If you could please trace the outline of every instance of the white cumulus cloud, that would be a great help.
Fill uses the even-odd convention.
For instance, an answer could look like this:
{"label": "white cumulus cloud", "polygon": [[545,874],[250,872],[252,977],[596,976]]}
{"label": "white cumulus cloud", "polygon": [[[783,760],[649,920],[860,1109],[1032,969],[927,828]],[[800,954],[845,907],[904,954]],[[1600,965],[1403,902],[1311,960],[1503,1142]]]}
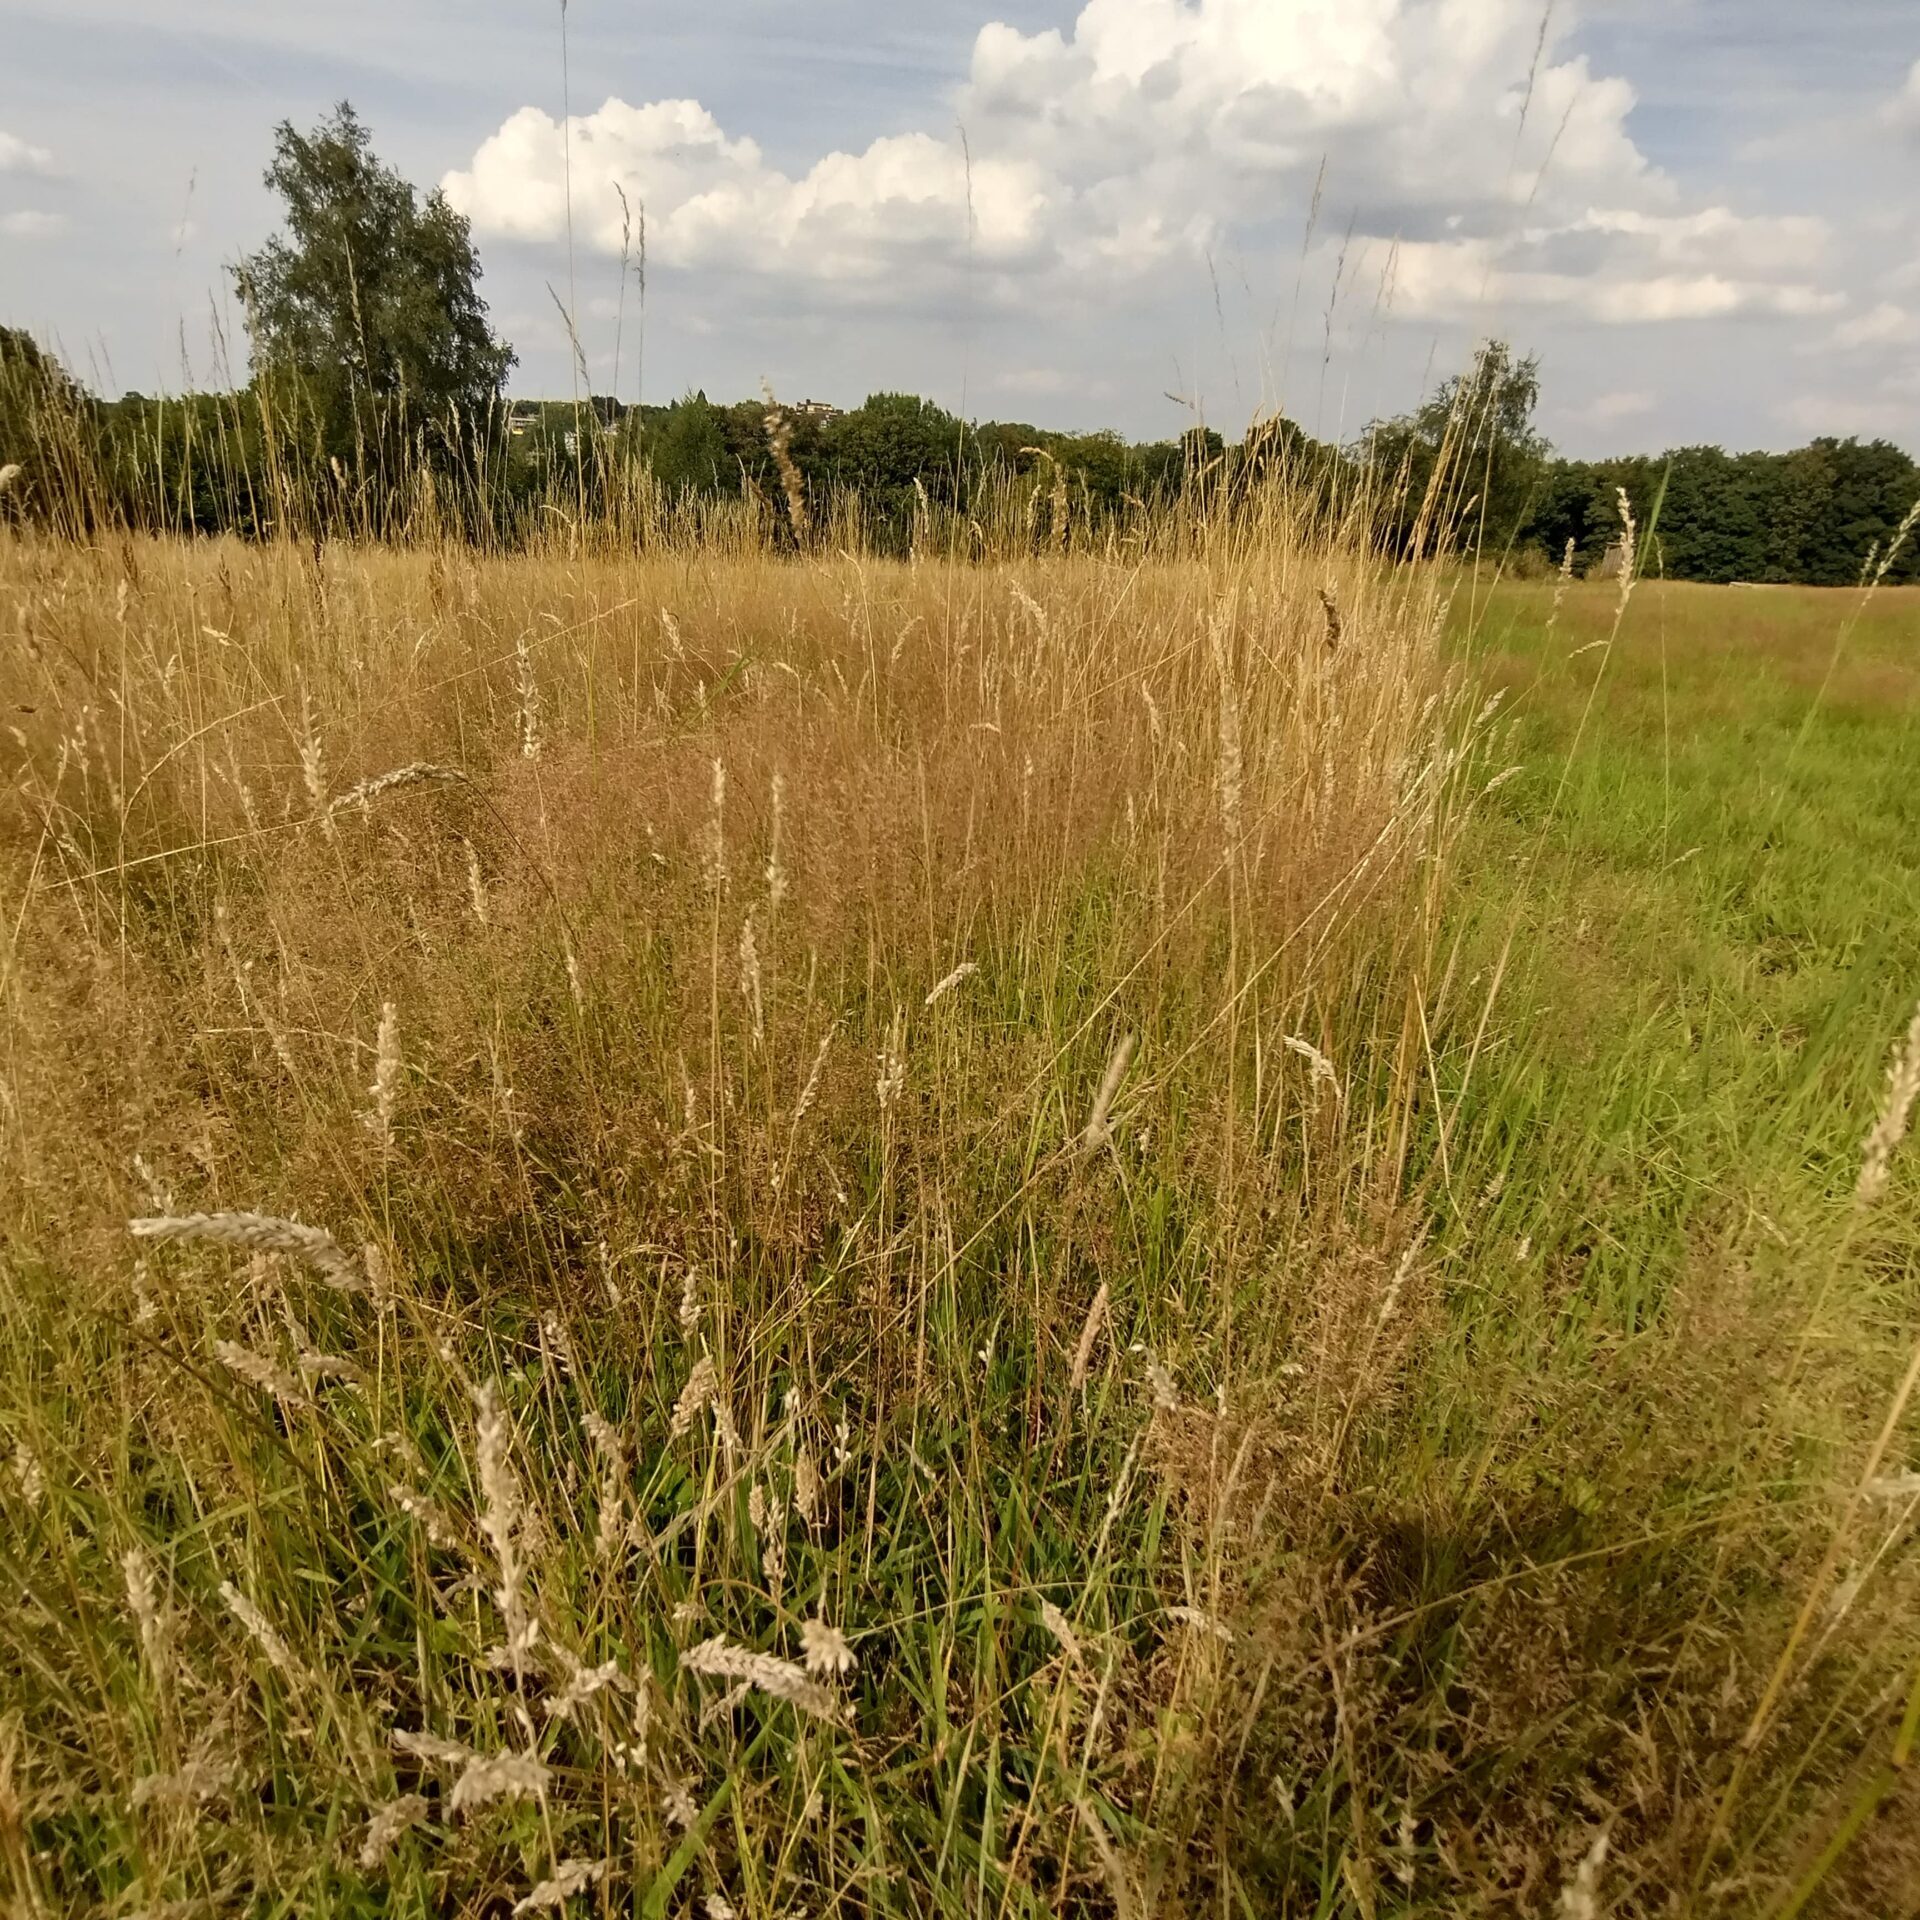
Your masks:
{"label": "white cumulus cloud", "polygon": [[1832,332],[1829,345],[1847,351],[1920,342],[1920,318],[1898,305],[1884,301],[1839,323]]}
{"label": "white cumulus cloud", "polygon": [[481,146],[469,167],[445,177],[447,196],[481,231],[532,240],[556,239],[565,229],[567,160],[563,145],[570,132],[575,228],[608,253],[638,242],[635,223],[644,212],[649,258],[676,267],[726,266],[826,280],[870,278],[953,257],[971,222],[974,248],[989,263],[1010,264],[1030,253],[1040,240],[1044,185],[1031,163],[983,158],[970,167],[960,145],[918,132],[876,140],[860,153],[829,152],[797,179],[769,165],[752,138],[731,138],[695,100],[671,100],[636,107],[612,98],[594,113],[575,117],[568,129],[536,107],[522,108]]}
{"label": "white cumulus cloud", "polygon": [[15,135],[0,129],[0,174],[14,173],[50,176],[55,170],[53,156],[49,150],[31,143]]}
{"label": "white cumulus cloud", "polygon": [[1309,204],[1325,192],[1326,229],[1352,226],[1346,250],[1328,238],[1321,266],[1349,252],[1402,317],[1465,318],[1491,304],[1571,309],[1605,324],[1824,314],[1845,304],[1820,278],[1827,228],[1814,218],[1745,216],[1724,205],[1695,205],[1639,151],[1628,127],[1634,89],[1568,50],[1573,8],[1554,9],[1543,38],[1540,0],[1088,0],[1070,29],[1027,33],[1000,22],[983,25],[954,98],[954,121],[826,154],[789,174],[695,100],[608,101],[565,126],[531,105],[511,115],[443,185],[480,233],[551,243],[566,230],[569,143],[575,232],[610,253],[622,245],[621,191],[645,215],[649,258],[672,268],[740,270],[877,302],[923,300],[975,272],[982,298],[1043,313],[1065,288],[1092,297],[1200,265],[1214,250],[1296,246]]}
{"label": "white cumulus cloud", "polygon": [[0,232],[11,238],[24,239],[35,239],[55,236],[66,229],[67,223],[64,216],[54,212],[34,209],[20,209],[0,215]]}
{"label": "white cumulus cloud", "polygon": [[1916,59],[1907,75],[1903,86],[1883,108],[1883,117],[1891,124],[1915,136],[1920,136],[1920,59]]}
{"label": "white cumulus cloud", "polygon": [[1641,390],[1620,390],[1600,394],[1583,406],[1573,410],[1578,417],[1595,425],[1608,426],[1650,414],[1654,411],[1657,403],[1654,394]]}

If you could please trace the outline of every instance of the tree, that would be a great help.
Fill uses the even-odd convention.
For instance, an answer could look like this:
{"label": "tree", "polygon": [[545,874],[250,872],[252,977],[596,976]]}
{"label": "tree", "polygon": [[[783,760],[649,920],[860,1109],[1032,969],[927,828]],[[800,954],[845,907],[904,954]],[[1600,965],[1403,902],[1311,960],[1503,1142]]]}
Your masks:
{"label": "tree", "polygon": [[1663,570],[1672,578],[1721,583],[1765,578],[1769,488],[1764,456],[1730,456],[1717,446],[1694,446],[1667,454],[1658,529]]}
{"label": "tree", "polygon": [[689,489],[713,492],[738,476],[736,466],[729,454],[717,411],[702,391],[687,395],[673,405],[658,424],[649,427],[644,444],[646,456],[661,484],[673,494]]}
{"label": "tree", "polygon": [[[1847,585],[1859,578],[1870,557],[1885,554],[1904,516],[1920,494],[1920,469],[1901,449],[1882,439],[1864,444],[1855,439],[1820,438],[1803,451],[1818,458],[1829,481],[1809,533],[1804,559],[1804,578],[1816,584]],[[1920,557],[1910,534],[1906,546],[1896,557],[1887,577],[1899,583],[1920,577]]]}
{"label": "tree", "polygon": [[22,329],[0,325],[0,437],[0,455],[12,457],[24,446],[26,409],[51,397],[64,401],[79,391],[58,361],[40,347],[37,341]]}
{"label": "tree", "polygon": [[827,423],[820,435],[820,467],[832,487],[858,491],[872,538],[903,551],[917,509],[916,479],[933,505],[956,509],[966,504],[982,458],[968,426],[932,401],[901,393],[878,393]]}
{"label": "tree", "polygon": [[877,393],[832,421],[823,436],[835,481],[886,501],[909,495],[917,477],[933,498],[955,504],[963,496],[962,477],[968,465],[979,457],[970,446],[970,431],[959,419],[930,400],[902,393]]}
{"label": "tree", "polygon": [[408,182],[373,156],[368,130],[344,101],[330,118],[305,135],[284,121],[275,132],[275,158],[264,178],[286,205],[286,229],[234,269],[254,349],[255,377],[288,412],[308,423],[319,453],[398,477],[407,451],[424,445],[438,459],[460,444],[459,421],[472,428],[492,410],[515,355],[489,328],[467,222],[436,189],[422,203]]}
{"label": "tree", "polygon": [[90,396],[25,331],[0,325],[0,466],[17,469],[0,492],[0,518],[68,512],[84,525],[100,503],[88,481],[93,462],[96,411]]}
{"label": "tree", "polygon": [[1847,585],[1857,580],[1870,556],[1892,555],[1886,578],[1895,585],[1920,580],[1920,556],[1911,537],[1897,547],[1901,521],[1920,494],[1920,465],[1891,443],[1823,438],[1785,455],[1756,451],[1731,455],[1714,446],[1682,447],[1655,457],[1550,463],[1526,536],[1557,561],[1568,538],[1574,540],[1576,567],[1591,569],[1620,531],[1616,492],[1625,489],[1645,525],[1653,501],[1661,501],[1654,544],[1643,557],[1646,565],[1679,580]]}
{"label": "tree", "polygon": [[1498,553],[1517,537],[1530,518],[1545,477],[1549,445],[1531,424],[1539,396],[1538,361],[1533,356],[1517,357],[1505,342],[1491,339],[1481,346],[1467,372],[1448,378],[1414,414],[1372,424],[1357,453],[1373,468],[1385,535],[1394,550],[1412,556],[1449,547]]}

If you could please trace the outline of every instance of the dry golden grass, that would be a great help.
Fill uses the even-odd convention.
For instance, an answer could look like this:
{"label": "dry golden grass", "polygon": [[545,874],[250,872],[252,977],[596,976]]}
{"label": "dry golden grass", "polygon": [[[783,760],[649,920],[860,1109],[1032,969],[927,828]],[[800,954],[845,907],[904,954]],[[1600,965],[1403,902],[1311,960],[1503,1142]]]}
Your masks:
{"label": "dry golden grass", "polygon": [[[1827,1466],[1881,1383],[1776,1365],[1802,1332],[1774,1292],[1701,1267],[1660,1338],[1625,1339],[1578,1379],[1526,1363],[1547,1308],[1512,1294],[1467,1093],[1498,997],[1448,930],[1462,835],[1493,772],[1497,721],[1441,656],[1446,575],[1386,572],[1276,519],[1150,563],[1069,552],[995,566],[681,551],[634,558],[0,538],[9,727],[4,1434],[13,1530],[0,1564],[17,1604],[0,1659],[0,1867],[18,1911],[670,1912],[813,1913],[1545,1912],[1729,1910],[1786,1886],[1806,1834],[1781,1804],[1846,1805],[1872,1691],[1910,1648],[1911,1561],[1891,1548],[1820,1643],[1821,1684],[1792,1686],[1732,1803],[1727,1767],[1792,1609],[1753,1596],[1827,1548]],[[1764,1443],[1681,1385],[1717,1342],[1770,1401]]]}

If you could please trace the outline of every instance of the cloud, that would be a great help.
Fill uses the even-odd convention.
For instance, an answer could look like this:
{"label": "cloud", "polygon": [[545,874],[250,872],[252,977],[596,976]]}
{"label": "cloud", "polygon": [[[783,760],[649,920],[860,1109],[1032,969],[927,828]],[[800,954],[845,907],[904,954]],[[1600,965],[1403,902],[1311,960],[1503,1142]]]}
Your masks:
{"label": "cloud", "polygon": [[55,170],[52,152],[0,129],[0,174],[12,173],[51,176]]}
{"label": "cloud", "polygon": [[1296,234],[1326,187],[1328,230],[1352,223],[1348,250],[1326,242],[1316,259],[1330,273],[1347,250],[1402,318],[1468,318],[1493,305],[1567,309],[1606,325],[1830,313],[1845,303],[1817,277],[1829,236],[1821,220],[1686,205],[1678,185],[1643,156],[1628,129],[1634,89],[1566,50],[1569,7],[1541,22],[1539,0],[1088,0],[1070,29],[1026,33],[998,21],[981,27],[953,103],[958,130],[896,132],[788,173],[694,99],[606,103],[565,126],[531,105],[513,114],[442,185],[481,234],[551,244],[566,231],[569,154],[575,231],[607,253],[622,246],[621,191],[645,216],[649,260],[674,269],[737,272],[844,300],[900,306],[943,298],[966,280],[982,303],[1039,313],[1061,297],[1143,296],[1220,250],[1260,248],[1287,226]]}
{"label": "cloud", "polygon": [[1829,228],[1823,220],[1806,216],[1740,216],[1723,206],[1710,206],[1686,215],[1664,215],[1624,209],[1588,211],[1564,230],[1573,234],[1592,234],[1635,242],[1647,258],[1669,265],[1691,265],[1710,258],[1726,270],[1762,275],[1818,268],[1825,254]]}
{"label": "cloud", "polygon": [[1835,326],[1827,344],[1843,351],[1903,344],[1920,340],[1920,320],[1906,310],[1890,302],[1883,301]]}
{"label": "cloud", "polygon": [[32,239],[52,237],[66,230],[67,222],[62,214],[40,210],[22,209],[0,216],[0,232],[11,238]]}
{"label": "cloud", "polygon": [[[619,252],[628,229],[619,196],[643,214],[650,259],[689,269],[720,267],[815,280],[871,280],[924,265],[951,264],[971,224],[975,254],[994,266],[1015,263],[1038,244],[1043,187],[1035,168],[1023,162],[984,159],[970,167],[961,146],[918,132],[876,140],[859,155],[830,152],[797,179],[769,165],[751,138],[732,139],[696,100],[669,100],[638,107],[610,98],[600,109],[570,122],[575,227],[605,252]],[[469,168],[448,173],[443,184],[449,198],[482,232],[529,240],[552,240],[565,232],[567,163],[561,125],[536,107],[514,113],[477,151]]]}
{"label": "cloud", "polygon": [[1654,394],[1638,390],[1623,390],[1601,394],[1582,406],[1568,410],[1569,416],[1597,426],[1609,426],[1654,412],[1657,403]]}
{"label": "cloud", "polygon": [[1109,382],[1080,371],[1068,371],[1056,367],[1033,365],[990,369],[985,384],[993,390],[1011,397],[1046,400],[1067,397],[1096,400],[1112,392]]}
{"label": "cloud", "polygon": [[1577,229],[1533,230],[1507,241],[1413,242],[1387,244],[1381,280],[1391,288],[1392,309],[1406,317],[1466,321],[1492,308],[1561,308],[1610,326],[1708,320],[1755,313],[1801,317],[1831,312],[1845,306],[1845,295],[1800,283],[1753,279],[1722,271],[1666,272],[1639,247],[1612,248],[1585,272],[1552,267],[1552,243]]}
{"label": "cloud", "polygon": [[1913,137],[1920,138],[1920,58],[1916,60],[1907,75],[1903,87],[1882,107],[1882,116],[1887,123]]}
{"label": "cloud", "polygon": [[1920,398],[1920,390],[1897,380],[1886,383],[1880,393],[1831,391],[1801,393],[1784,397],[1775,405],[1774,413],[1797,431],[1811,436],[1848,435],[1871,440],[1886,437],[1890,426],[1889,403],[1905,398]]}

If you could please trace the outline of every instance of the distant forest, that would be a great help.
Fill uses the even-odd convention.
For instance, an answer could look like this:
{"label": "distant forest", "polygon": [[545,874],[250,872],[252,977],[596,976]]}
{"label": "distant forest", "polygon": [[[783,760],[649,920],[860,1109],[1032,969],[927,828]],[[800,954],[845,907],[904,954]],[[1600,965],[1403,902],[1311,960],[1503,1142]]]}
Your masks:
{"label": "distant forest", "polygon": [[[1372,477],[1386,545],[1410,550],[1424,499],[1438,486],[1425,544],[1508,553],[1522,570],[1560,566],[1571,542],[1575,572],[1596,568],[1621,532],[1618,498],[1623,488],[1644,526],[1657,503],[1657,564],[1673,579],[1849,585],[1890,541],[1920,498],[1920,463],[1888,441],[1822,438],[1789,453],[1729,453],[1714,445],[1590,462],[1557,457],[1531,430],[1532,392],[1522,420],[1502,422],[1473,404],[1471,372],[1415,415],[1379,423],[1345,449],[1314,441],[1288,420],[1260,423],[1235,443],[1204,427],[1173,440],[1131,444],[1112,431],[1064,435],[1028,423],[967,423],[912,395],[880,394],[845,412],[786,409],[792,457],[814,495],[852,488],[896,521],[908,516],[915,482],[940,498],[964,498],[970,474],[995,468],[1045,478],[1055,462],[1095,526],[1115,517],[1134,499],[1215,481],[1230,498],[1237,480],[1277,461],[1326,498],[1355,498]],[[589,419],[603,432],[632,439],[665,485],[718,491],[741,486],[743,475],[773,493],[779,488],[762,401],[715,405],[699,392],[668,406],[627,408],[603,397],[589,402]],[[564,460],[573,406],[550,402],[519,409],[527,457]],[[1535,373],[1496,344],[1482,354],[1477,377],[1490,385],[1505,374],[1531,388]],[[1909,538],[1887,579],[1920,582],[1920,543]]]}
{"label": "distant forest", "polygon": [[[905,550],[919,503],[962,514],[983,487],[1026,481],[1036,544],[1056,538],[1052,502],[1062,491],[1082,538],[1124,521],[1130,507],[1207,489],[1228,502],[1251,478],[1278,467],[1322,502],[1372,499],[1382,547],[1406,555],[1449,547],[1532,573],[1561,565],[1570,548],[1576,574],[1596,569],[1619,534],[1622,489],[1642,524],[1656,520],[1646,563],[1672,579],[1850,585],[1890,543],[1920,497],[1920,465],[1889,441],[1822,438],[1789,453],[1730,453],[1710,445],[1593,462],[1556,457],[1523,421],[1502,424],[1446,389],[1420,413],[1377,425],[1349,448],[1317,443],[1288,421],[1265,422],[1234,443],[1203,427],[1174,440],[1132,444],[1113,432],[1059,434],[1029,423],[969,423],[911,394],[876,394],[851,410],[746,400],[720,405],[697,392],[668,405],[629,406],[608,398],[494,404],[457,442],[486,477],[487,534],[510,538],[554,505],[594,517],[603,494],[636,467],[668,498],[752,494],[782,504],[785,487],[771,426],[820,520],[836,497],[858,496],[865,536],[882,550]],[[275,521],[273,422],[250,392],[99,400],[71,386],[24,336],[0,331],[0,459],[23,465],[23,482],[0,500],[20,515],[57,485],[57,471],[83,465],[89,517],[133,526],[264,536]],[[58,444],[38,428],[29,394],[55,380],[66,389]],[[1920,582],[1920,543],[1908,538],[1885,577],[1891,582]],[[354,454],[315,462],[343,489]],[[380,494],[380,473],[353,473],[355,498]]]}
{"label": "distant forest", "polygon": [[346,103],[308,133],[282,123],[266,180],[284,203],[287,225],[233,272],[251,343],[251,383],[236,393],[107,399],[89,394],[23,331],[0,329],[0,515],[41,518],[76,529],[117,526],[262,537],[454,535],[510,544],[565,525],[635,539],[725,524],[790,544],[829,537],[900,553],[931,537],[977,553],[1148,536],[1153,525],[1200,526],[1252,497],[1271,504],[1275,480],[1305,510],[1362,519],[1381,550],[1403,557],[1465,552],[1517,572],[1600,567],[1622,528],[1623,495],[1642,533],[1642,566],[1682,580],[1848,584],[1876,566],[1889,581],[1920,581],[1920,466],[1890,441],[1822,438],[1784,455],[1696,446],[1596,463],[1559,458],[1537,429],[1538,363],[1493,340],[1412,414],[1374,423],[1350,446],[1322,444],[1285,419],[1262,420],[1233,444],[1201,424],[1174,439],[1134,445],[1113,433],[1060,434],[1029,423],[967,422],[912,394],[877,393],[853,409],[752,400],[717,405],[698,391],[667,405],[630,405],[607,397],[531,402],[503,397],[514,353],[490,328],[467,223],[437,191],[424,197],[374,155],[365,126]]}

